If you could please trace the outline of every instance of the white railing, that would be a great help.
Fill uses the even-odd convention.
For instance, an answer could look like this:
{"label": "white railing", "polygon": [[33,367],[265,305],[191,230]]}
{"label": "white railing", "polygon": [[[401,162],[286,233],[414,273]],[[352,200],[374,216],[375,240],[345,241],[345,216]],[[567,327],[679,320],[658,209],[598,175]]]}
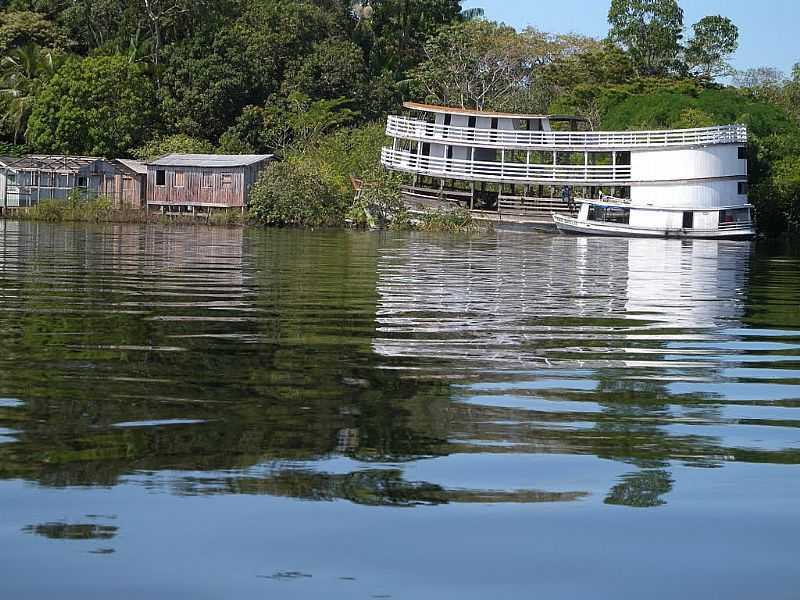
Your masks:
{"label": "white railing", "polygon": [[389,116],[386,133],[390,137],[442,144],[504,148],[583,150],[620,150],[673,147],[699,146],[721,144],[747,144],[747,128],[743,125],[735,125],[690,129],[618,132],[605,131],[585,132],[508,131],[496,129],[485,129],[439,125],[405,117]]}
{"label": "white railing", "polygon": [[383,148],[381,156],[381,163],[389,169],[434,177],[491,182],[544,183],[550,182],[582,184],[611,184],[621,182],[629,182],[631,178],[631,167],[627,165],[612,166],[535,164],[474,161],[425,156],[406,151]]}
{"label": "white railing", "polygon": [[719,223],[719,231],[733,231],[746,230],[753,229],[754,225],[751,221],[739,221],[741,222],[725,223]]}

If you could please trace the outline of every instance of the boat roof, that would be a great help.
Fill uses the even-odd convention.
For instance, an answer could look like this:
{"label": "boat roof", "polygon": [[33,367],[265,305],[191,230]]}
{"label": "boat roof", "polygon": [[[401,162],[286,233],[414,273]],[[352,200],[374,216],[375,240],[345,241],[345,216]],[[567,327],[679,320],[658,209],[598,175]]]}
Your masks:
{"label": "boat roof", "polygon": [[449,107],[413,102],[404,102],[403,106],[407,109],[428,112],[448,114],[458,114],[472,116],[498,118],[527,119],[546,119],[552,121],[571,121],[584,122],[588,120],[582,117],[567,115],[550,115],[518,113],[509,113],[503,112],[461,108],[457,107]]}

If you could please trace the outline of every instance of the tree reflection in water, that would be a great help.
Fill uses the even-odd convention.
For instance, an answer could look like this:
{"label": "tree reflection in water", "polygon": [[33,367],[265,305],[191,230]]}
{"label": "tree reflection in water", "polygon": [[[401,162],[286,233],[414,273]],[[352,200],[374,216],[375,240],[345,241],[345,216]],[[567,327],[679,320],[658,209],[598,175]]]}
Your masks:
{"label": "tree reflection in water", "polygon": [[[584,499],[591,491],[581,484],[541,490],[534,473],[522,489],[498,488],[477,471],[474,484],[460,486],[416,479],[409,467],[437,457],[582,455],[641,469],[608,482],[606,503],[645,507],[663,505],[673,483],[672,464],[719,465],[728,460],[793,463],[800,459],[797,448],[769,448],[754,441],[744,447],[723,437],[692,432],[699,425],[734,428],[716,383],[741,381],[722,370],[752,356],[738,345],[745,306],[750,244],[582,239],[553,236],[481,236],[473,239],[416,235],[136,227],[70,228],[4,223],[0,285],[4,292],[0,324],[0,396],[16,401],[0,401],[0,427],[13,433],[0,446],[0,478],[20,478],[51,486],[114,486],[131,478],[181,494],[266,494],[316,500],[344,499],[365,505],[414,506],[446,503],[551,502]],[[710,392],[676,394],[671,384],[687,380],[708,384]],[[328,470],[329,459],[347,456],[344,472]],[[799,288],[797,278],[784,274],[782,294]],[[749,290],[767,303],[774,290],[770,285]],[[778,424],[766,418],[765,434]]]}

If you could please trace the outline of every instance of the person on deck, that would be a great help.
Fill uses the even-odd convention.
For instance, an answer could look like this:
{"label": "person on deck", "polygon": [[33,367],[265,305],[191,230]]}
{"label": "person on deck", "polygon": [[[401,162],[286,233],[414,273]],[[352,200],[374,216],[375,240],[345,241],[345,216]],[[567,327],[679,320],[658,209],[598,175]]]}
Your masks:
{"label": "person on deck", "polygon": [[567,207],[570,212],[574,212],[575,208],[575,205],[571,186],[565,184],[562,188],[561,196],[562,194],[562,200],[567,203]]}

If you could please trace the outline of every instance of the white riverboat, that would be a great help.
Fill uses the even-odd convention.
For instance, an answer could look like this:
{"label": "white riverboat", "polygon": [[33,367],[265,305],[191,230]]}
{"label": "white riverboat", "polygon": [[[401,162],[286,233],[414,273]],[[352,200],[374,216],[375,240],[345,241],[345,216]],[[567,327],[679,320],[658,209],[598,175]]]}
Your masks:
{"label": "white riverboat", "polygon": [[595,235],[708,238],[749,238],[755,234],[747,182],[747,127],[740,125],[674,130],[642,131],[591,131],[585,119],[561,115],[510,114],[406,103],[407,115],[389,117],[386,132],[393,144],[383,149],[381,160],[385,168],[413,175],[413,182],[402,190],[405,199],[412,208],[467,208],[478,218],[502,224],[548,226],[565,232]]}

